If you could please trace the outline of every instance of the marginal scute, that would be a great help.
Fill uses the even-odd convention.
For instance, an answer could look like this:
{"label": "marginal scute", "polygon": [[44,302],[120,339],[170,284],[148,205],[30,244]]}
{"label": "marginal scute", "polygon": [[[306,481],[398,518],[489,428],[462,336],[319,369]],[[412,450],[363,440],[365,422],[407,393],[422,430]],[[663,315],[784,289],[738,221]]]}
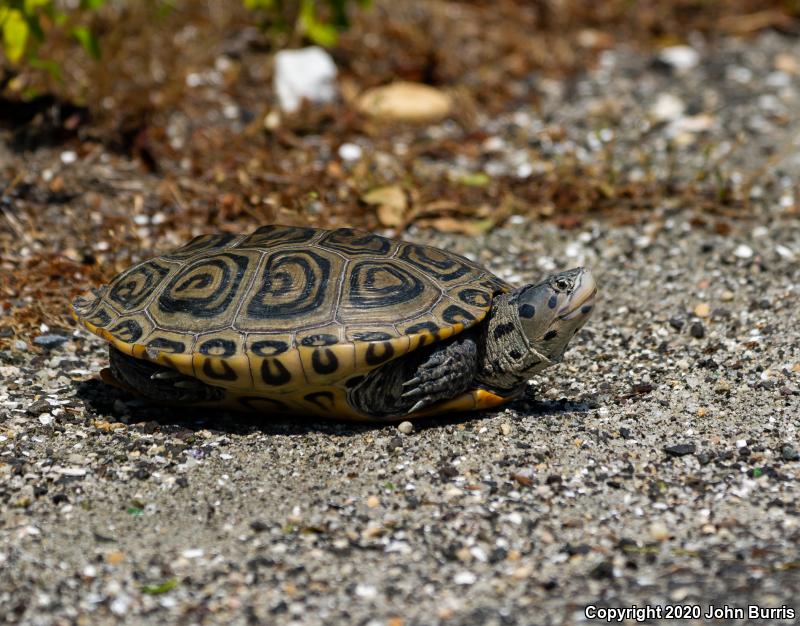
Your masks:
{"label": "marginal scute", "polygon": [[294,338],[292,334],[249,334],[244,349],[250,363],[250,367],[253,377],[253,387],[271,393],[287,393],[294,389],[301,389],[306,383],[298,351],[293,348]]}
{"label": "marginal scute", "polygon": [[144,316],[141,319],[127,318],[118,321],[107,330],[119,341],[131,344],[137,343],[143,336],[146,332],[142,325],[143,323],[148,325],[148,331],[152,327]]}
{"label": "marginal scute", "polygon": [[244,339],[241,334],[230,330],[200,335],[194,347],[192,357],[195,376],[201,380],[215,386],[221,386],[231,389],[249,390],[253,388],[250,363],[244,351]]}

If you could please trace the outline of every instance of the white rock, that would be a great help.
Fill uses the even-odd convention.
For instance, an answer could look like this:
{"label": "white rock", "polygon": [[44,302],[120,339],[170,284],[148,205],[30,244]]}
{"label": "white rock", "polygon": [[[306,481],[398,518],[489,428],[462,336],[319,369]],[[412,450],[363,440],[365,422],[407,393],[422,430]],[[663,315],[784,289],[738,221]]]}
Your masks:
{"label": "white rock", "polygon": [[281,109],[286,112],[294,112],[299,108],[304,98],[313,103],[319,104],[331,102],[336,96],[337,91],[335,82],[337,70],[332,58],[325,50],[317,46],[307,48],[281,51],[275,55],[274,87]]}
{"label": "white rock", "polygon": [[665,122],[675,120],[682,116],[686,108],[684,102],[675,95],[667,93],[660,93],[650,111],[651,115],[655,120]]}
{"label": "white rock", "polygon": [[752,257],[754,253],[752,248],[745,244],[739,244],[734,251],[734,255],[739,258],[748,259]]}
{"label": "white rock", "polygon": [[377,590],[374,586],[360,583],[356,585],[355,592],[357,596],[364,598],[374,598],[377,594]]}
{"label": "white rock", "polygon": [[407,435],[411,434],[414,430],[414,425],[408,421],[404,421],[399,424],[398,429],[401,433]]}
{"label": "white rock", "polygon": [[193,549],[187,549],[182,552],[181,556],[187,559],[191,559],[198,558],[202,557],[204,554],[204,550],[199,548],[195,548]]}
{"label": "white rock", "polygon": [[699,61],[699,53],[690,46],[680,45],[663,48],[659,54],[659,59],[663,62],[678,70],[688,70],[696,66]]}
{"label": "white rock", "polygon": [[460,585],[471,585],[475,583],[478,577],[473,573],[468,571],[462,571],[455,575],[453,580],[455,584]]}
{"label": "white rock", "polygon": [[339,148],[338,153],[341,159],[345,161],[358,161],[363,155],[363,151],[361,147],[353,143],[344,143]]}
{"label": "white rock", "polygon": [[61,153],[60,156],[60,160],[65,164],[69,164],[74,163],[77,159],[77,152],[69,150]]}

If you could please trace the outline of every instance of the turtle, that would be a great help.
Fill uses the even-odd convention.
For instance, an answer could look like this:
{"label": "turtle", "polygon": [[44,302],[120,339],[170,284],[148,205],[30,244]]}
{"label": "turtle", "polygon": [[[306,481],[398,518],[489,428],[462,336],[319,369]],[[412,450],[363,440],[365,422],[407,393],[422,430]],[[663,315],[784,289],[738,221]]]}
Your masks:
{"label": "turtle", "polygon": [[490,408],[520,397],[532,375],[560,361],[570,339],[586,323],[594,307],[597,290],[591,271],[580,266],[516,288],[476,263],[450,251],[349,228],[330,229],[269,224],[249,234],[216,233],[198,236],[175,250],[134,265],[109,282],[73,300],[73,317],[85,328],[109,342],[109,366],[101,374],[105,381],[155,402],[183,406],[215,406],[271,413],[305,414],[353,420],[391,420]]}

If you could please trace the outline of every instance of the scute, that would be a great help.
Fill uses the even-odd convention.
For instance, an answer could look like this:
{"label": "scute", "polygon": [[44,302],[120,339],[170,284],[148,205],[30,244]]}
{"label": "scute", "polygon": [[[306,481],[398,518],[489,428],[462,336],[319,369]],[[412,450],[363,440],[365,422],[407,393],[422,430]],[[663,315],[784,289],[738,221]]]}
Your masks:
{"label": "scute", "polygon": [[326,230],[269,224],[248,235],[221,234],[200,236],[171,252],[129,268],[107,286],[74,301],[74,317],[92,332],[107,340],[124,353],[165,365],[229,390],[238,405],[278,407],[358,417],[346,404],[346,384],[387,362],[476,325],[486,316],[494,296],[510,289],[508,284],[462,256],[434,248],[392,240],[375,234],[349,229]]}

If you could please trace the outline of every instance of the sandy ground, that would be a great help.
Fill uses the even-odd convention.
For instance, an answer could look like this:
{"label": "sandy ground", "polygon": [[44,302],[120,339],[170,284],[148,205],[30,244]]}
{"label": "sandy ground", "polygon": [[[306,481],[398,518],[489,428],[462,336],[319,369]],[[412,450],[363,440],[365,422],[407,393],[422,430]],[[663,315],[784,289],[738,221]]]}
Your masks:
{"label": "sandy ground", "polygon": [[[775,70],[776,57],[798,53],[796,41],[769,34],[748,44],[730,41],[700,52],[699,64],[682,71],[628,51],[607,53],[598,70],[570,85],[544,85],[543,117],[568,124],[587,153],[610,138],[586,116],[601,105],[623,107],[612,140],[622,168],[636,168],[643,153],[651,160],[646,173],[690,177],[701,159],[720,158],[754,180],[751,206],[735,221],[667,201],[628,226],[588,220],[572,231],[516,218],[484,238],[449,237],[411,229],[407,238],[446,246],[483,262],[499,275],[517,282],[530,281],[556,269],[585,263],[594,270],[600,287],[598,311],[559,365],[532,382],[529,397],[500,411],[421,422],[406,436],[393,425],[363,425],[154,409],[104,386],[94,377],[106,361],[103,342],[79,332],[45,349],[22,338],[0,357],[0,621],[28,624],[437,624],[600,624],[585,607],[644,607],[700,624],[709,606],[765,611],[763,623],[793,623],[800,608],[800,514],[798,507],[800,400],[800,229],[796,206],[798,162],[795,149],[781,153],[800,129],[798,77],[786,64]],[[505,145],[514,144],[511,124],[536,126],[538,116],[527,109],[486,123]],[[694,145],[698,133],[711,133],[719,155],[699,154]],[[512,168],[511,152],[500,150],[496,162]],[[678,135],[677,151],[664,147]]]}

